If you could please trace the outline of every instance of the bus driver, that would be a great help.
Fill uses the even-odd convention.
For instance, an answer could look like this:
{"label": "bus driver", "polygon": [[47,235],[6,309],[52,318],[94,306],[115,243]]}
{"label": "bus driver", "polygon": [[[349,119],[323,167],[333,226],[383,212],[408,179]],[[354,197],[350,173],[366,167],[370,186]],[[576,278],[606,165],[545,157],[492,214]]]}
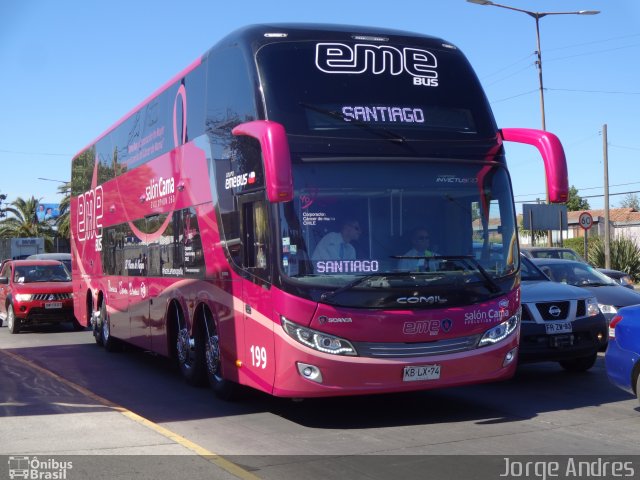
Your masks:
{"label": "bus driver", "polygon": [[359,239],[361,232],[361,228],[358,221],[350,219],[343,222],[341,231],[327,233],[320,241],[317,245],[312,255],[312,260],[315,262],[325,260],[356,260],[356,252],[354,247],[351,242]]}

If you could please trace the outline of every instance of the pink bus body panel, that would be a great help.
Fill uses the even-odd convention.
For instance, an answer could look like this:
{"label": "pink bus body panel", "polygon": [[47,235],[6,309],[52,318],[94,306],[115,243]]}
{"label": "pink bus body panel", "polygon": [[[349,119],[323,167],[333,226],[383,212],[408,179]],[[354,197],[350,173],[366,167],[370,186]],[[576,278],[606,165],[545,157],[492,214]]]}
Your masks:
{"label": "pink bus body panel", "polygon": [[[112,335],[163,355],[169,355],[166,320],[167,308],[171,301],[178,301],[191,325],[198,305],[207,305],[219,321],[223,362],[222,369],[225,378],[278,396],[293,397],[329,396],[417,390],[504,379],[513,376],[516,360],[503,367],[506,353],[517,350],[518,333],[499,344],[449,355],[387,359],[330,355],[312,350],[292,340],[281,327],[281,316],[302,325],[357,342],[423,342],[480,334],[514,314],[519,306],[519,289],[488,303],[461,308],[421,310],[375,311],[337,308],[298,298],[273,287],[266,289],[238,275],[228,264],[222,248],[210,191],[205,152],[192,144],[186,144],[102,185],[103,227],[128,221],[135,232],[132,220],[154,213],[166,213],[195,205],[206,258],[206,279],[102,276],[101,255],[96,250],[96,238],[72,242],[74,255],[81,256],[80,275],[74,275],[75,307],[81,319],[88,319],[85,300],[87,290],[104,295],[110,315]],[[429,381],[402,382],[403,366],[435,364],[442,366],[441,379]],[[144,192],[151,179],[172,178],[177,189],[166,199],[145,200]],[[406,334],[406,325],[418,322],[427,323],[444,316],[451,320],[451,330],[423,331],[419,334]],[[324,382],[320,384],[304,378],[297,371],[296,362],[308,363],[321,369]],[[267,363],[254,365],[251,348],[265,348]],[[321,316],[351,318],[351,322],[320,324]],[[166,224],[158,232],[136,233],[143,239],[154,240]],[[73,198],[73,216],[72,221],[77,222],[77,198]]]}
{"label": "pink bus body panel", "polygon": [[[456,339],[476,338],[517,314],[521,305],[518,279],[514,279],[509,292],[482,303],[461,307],[383,310],[337,307],[295,296],[275,286],[251,281],[247,272],[229,264],[216,214],[219,199],[211,194],[218,188],[209,177],[213,153],[187,137],[186,86],[179,81],[203,63],[199,59],[151,96],[149,100],[179,83],[175,96],[171,138],[173,149],[139,165],[131,160],[132,169],[98,186],[99,162],[96,154],[90,191],[71,198],[71,243],[73,262],[74,305],[76,316],[85,326],[104,300],[113,336],[165,356],[173,355],[167,321],[171,305],[178,304],[192,335],[198,312],[204,307],[211,311],[219,327],[222,377],[274,395],[286,397],[314,397],[395,392],[430,389],[511,378],[516,368],[519,330],[495,344],[454,353],[389,358],[333,355],[314,350],[292,339],[282,327],[283,318],[302,326],[345,339],[355,344],[427,344]],[[205,270],[202,277],[103,275],[102,233],[105,228],[125,223],[139,242],[157,242],[167,228],[175,211],[189,208],[195,211],[203,250]],[[276,122],[260,120],[239,124],[232,135],[247,135],[259,140],[264,158],[266,199],[273,203],[291,201],[293,194],[291,157],[284,127]],[[566,162],[560,141],[552,134],[530,129],[503,129],[502,137],[484,159],[488,161],[500,153],[502,140],[533,144],[542,153],[547,173],[550,200],[563,202],[567,195]],[[440,365],[440,379],[403,382],[404,366]],[[140,231],[135,222],[155,214],[168,215],[155,232]],[[322,374],[322,384],[303,377],[296,366],[300,363],[316,366]],[[99,137],[107,135],[148,104],[148,99]],[[168,182],[171,191],[150,195],[159,182]],[[182,107],[182,129],[178,132],[177,104]]]}

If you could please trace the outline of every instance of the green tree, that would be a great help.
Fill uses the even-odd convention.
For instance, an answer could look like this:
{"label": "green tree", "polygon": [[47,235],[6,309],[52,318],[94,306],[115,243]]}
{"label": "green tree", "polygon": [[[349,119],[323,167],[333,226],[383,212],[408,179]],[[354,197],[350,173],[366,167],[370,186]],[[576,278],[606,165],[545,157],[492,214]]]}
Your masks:
{"label": "green tree", "polygon": [[7,195],[5,194],[0,194],[0,218],[4,217],[7,215],[3,207],[2,209],[2,205],[5,201],[7,197]]}
{"label": "green tree", "polygon": [[640,211],[640,200],[635,193],[628,193],[623,199],[620,205],[621,208],[631,208],[636,211]]}
{"label": "green tree", "polygon": [[26,200],[19,197],[3,210],[9,215],[0,222],[0,238],[28,237],[41,237],[45,239],[45,250],[51,251],[53,244],[53,239],[56,232],[47,222],[37,222],[36,209],[39,202],[34,196]]}
{"label": "green tree", "polygon": [[[612,269],[623,271],[629,274],[636,281],[640,280],[640,249],[632,239],[625,237],[615,237],[610,244],[610,260]],[[604,267],[605,263],[604,239],[598,237],[589,240],[589,247],[588,258],[589,262],[599,267]]]}
{"label": "green tree", "polygon": [[569,211],[574,211],[589,210],[590,208],[588,201],[582,198],[578,195],[578,191],[576,187],[572,185],[569,189],[568,195],[568,199],[566,203],[567,209]]}

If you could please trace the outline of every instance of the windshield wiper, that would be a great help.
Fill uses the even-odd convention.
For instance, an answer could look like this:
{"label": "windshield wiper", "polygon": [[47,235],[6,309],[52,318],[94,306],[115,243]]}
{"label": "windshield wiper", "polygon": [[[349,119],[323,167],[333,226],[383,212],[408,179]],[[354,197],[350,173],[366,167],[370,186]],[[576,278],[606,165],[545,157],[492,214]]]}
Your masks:
{"label": "windshield wiper", "polygon": [[491,276],[482,266],[474,256],[470,255],[451,256],[443,255],[437,255],[433,256],[391,256],[391,258],[398,259],[410,259],[425,260],[428,264],[432,261],[442,260],[447,261],[461,261],[470,265],[472,270],[477,270],[481,275],[485,281],[485,283],[493,293],[504,293],[500,287]]}
{"label": "windshield wiper", "polygon": [[299,102],[299,105],[310,110],[323,114],[331,118],[337,119],[352,125],[357,126],[373,134],[384,138],[391,141],[403,143],[407,139],[396,133],[384,128],[374,128],[370,125],[359,120],[351,119],[347,121],[345,117],[342,113],[325,109],[309,104],[303,102]]}
{"label": "windshield wiper", "polygon": [[378,277],[382,278],[389,277],[404,277],[413,275],[415,273],[423,273],[421,272],[413,272],[404,271],[400,272],[396,272],[378,273],[365,275],[357,278],[343,286],[335,290],[330,292],[325,292],[321,294],[320,300],[326,301],[338,294],[348,290],[374,278]]}
{"label": "windshield wiper", "polygon": [[582,282],[574,284],[574,285],[579,286],[598,287],[605,286],[618,285],[614,283],[596,282],[587,281],[586,282]]}

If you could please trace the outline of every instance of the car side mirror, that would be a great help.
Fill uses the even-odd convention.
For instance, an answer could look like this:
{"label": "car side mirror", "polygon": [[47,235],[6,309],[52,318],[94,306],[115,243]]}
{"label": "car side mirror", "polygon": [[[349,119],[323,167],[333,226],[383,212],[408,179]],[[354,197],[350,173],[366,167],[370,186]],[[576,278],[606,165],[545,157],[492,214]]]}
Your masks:
{"label": "car side mirror", "polygon": [[0,284],[9,284],[9,278],[7,277],[0,277]]}

